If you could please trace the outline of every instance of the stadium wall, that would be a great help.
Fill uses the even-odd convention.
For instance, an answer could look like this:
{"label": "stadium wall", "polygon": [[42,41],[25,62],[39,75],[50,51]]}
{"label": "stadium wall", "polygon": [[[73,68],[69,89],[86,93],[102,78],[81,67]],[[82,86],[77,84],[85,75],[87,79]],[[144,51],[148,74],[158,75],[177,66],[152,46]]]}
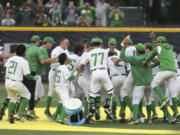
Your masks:
{"label": "stadium wall", "polygon": [[[87,39],[89,40],[94,37],[99,37],[103,39],[105,47],[107,47],[108,38],[113,37],[117,38],[118,42],[118,44],[120,44],[123,38],[128,34],[130,34],[132,39],[134,42],[134,44],[141,42],[142,43],[151,42],[150,38],[149,37],[149,31],[151,31],[155,32],[157,36],[162,35],[162,36],[166,36],[169,43],[173,45],[174,49],[174,50],[178,55],[180,52],[180,28],[134,28],[128,27],[114,28],[110,28],[84,27],[0,27],[0,39],[2,39],[2,46],[3,44],[12,43],[28,43],[30,42],[30,38],[34,35],[39,35],[42,39],[47,36],[52,36],[55,40],[57,44],[54,47],[59,44],[59,41],[61,37],[67,37],[70,41],[70,46],[68,50],[73,51],[74,46],[78,45],[81,40],[83,39]],[[47,76],[43,77],[43,81],[47,81]],[[120,45],[117,45],[117,48],[120,49]],[[0,80],[4,80],[1,77]],[[47,67],[48,71],[49,67]]]}

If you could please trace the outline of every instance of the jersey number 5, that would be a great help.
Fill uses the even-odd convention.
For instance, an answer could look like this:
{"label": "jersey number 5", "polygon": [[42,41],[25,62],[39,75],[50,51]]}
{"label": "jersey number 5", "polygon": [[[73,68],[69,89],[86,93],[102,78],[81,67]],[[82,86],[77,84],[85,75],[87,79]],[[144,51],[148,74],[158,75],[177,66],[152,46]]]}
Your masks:
{"label": "jersey number 5", "polygon": [[96,66],[97,62],[97,57],[100,56],[101,58],[100,64],[102,65],[103,64],[104,54],[103,52],[99,52],[101,53],[97,53],[91,54],[91,57],[94,57],[94,66]]}
{"label": "jersey number 5", "polygon": [[57,70],[56,75],[56,82],[59,83],[60,83],[60,77],[61,79],[60,75],[61,71],[59,70]]}
{"label": "jersey number 5", "polygon": [[15,74],[17,67],[18,63],[14,61],[10,61],[10,66],[8,68],[8,73],[11,74]]}

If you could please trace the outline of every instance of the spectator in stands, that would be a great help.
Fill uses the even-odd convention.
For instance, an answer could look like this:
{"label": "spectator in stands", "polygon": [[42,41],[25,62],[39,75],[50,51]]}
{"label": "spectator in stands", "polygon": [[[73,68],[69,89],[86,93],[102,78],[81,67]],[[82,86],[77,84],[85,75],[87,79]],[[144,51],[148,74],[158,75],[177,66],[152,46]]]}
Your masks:
{"label": "spectator in stands", "polygon": [[37,0],[36,11],[36,16],[43,15],[48,13],[47,8],[44,6],[43,1],[44,0]]}
{"label": "spectator in stands", "polygon": [[88,2],[86,2],[84,7],[84,5],[79,7],[80,13],[83,9],[86,10],[86,13],[89,18],[90,18],[91,24],[94,22],[95,8],[89,5],[91,4]]}
{"label": "spectator in stands", "polygon": [[77,16],[76,11],[74,4],[74,3],[72,0],[69,4],[68,9],[66,11],[66,20],[68,25],[73,26],[76,24],[76,20]]}
{"label": "spectator in stands", "polygon": [[17,13],[17,18],[16,16],[17,20],[15,21],[18,21],[18,24],[26,26],[32,26],[34,24],[35,18],[35,13],[31,10],[32,9],[27,6],[27,7],[22,6]]}
{"label": "spectator in stands", "polygon": [[110,8],[109,4],[105,3],[105,0],[95,0],[96,10],[95,16],[96,18],[96,26],[99,27],[105,27],[107,24],[107,19],[106,21],[107,18],[106,17],[108,9],[110,9]]}
{"label": "spectator in stands", "polygon": [[15,25],[15,20],[12,18],[11,17],[10,13],[8,11],[5,15],[5,17],[6,18],[2,19],[1,24],[3,26],[11,26]]}
{"label": "spectator in stands", "polygon": [[30,8],[32,12],[35,12],[36,7],[35,3],[32,2],[32,0],[27,0],[23,5],[23,7]]}
{"label": "spectator in stands", "polygon": [[48,9],[49,12],[51,8],[52,9],[55,3],[56,4],[57,3],[56,0],[50,0],[46,3],[45,7]]}
{"label": "spectator in stands", "polygon": [[119,26],[123,26],[124,13],[120,11],[119,7],[117,4],[116,7],[113,7],[108,17],[110,20],[110,26],[114,26],[112,27]]}
{"label": "spectator in stands", "polygon": [[3,6],[4,5],[0,4],[0,22],[2,20],[3,16]]}
{"label": "spectator in stands", "polygon": [[52,9],[50,9],[50,12],[49,10],[52,20],[52,21],[55,25],[59,25],[63,22],[62,19],[62,15],[60,6],[58,6],[58,3],[55,3]]}
{"label": "spectator in stands", "polygon": [[91,25],[91,21],[89,17],[88,15],[87,17],[86,10],[84,9],[82,10],[81,11],[81,16],[78,17],[76,24],[79,26],[90,26]]}
{"label": "spectator in stands", "polygon": [[40,22],[41,26],[48,27],[49,26],[53,26],[53,24],[50,19],[50,18],[47,14],[43,14],[45,15],[41,18]]}
{"label": "spectator in stands", "polygon": [[12,16],[10,17],[15,18],[15,7],[10,4],[10,2],[7,2],[4,10],[4,14],[6,14],[7,12]]}

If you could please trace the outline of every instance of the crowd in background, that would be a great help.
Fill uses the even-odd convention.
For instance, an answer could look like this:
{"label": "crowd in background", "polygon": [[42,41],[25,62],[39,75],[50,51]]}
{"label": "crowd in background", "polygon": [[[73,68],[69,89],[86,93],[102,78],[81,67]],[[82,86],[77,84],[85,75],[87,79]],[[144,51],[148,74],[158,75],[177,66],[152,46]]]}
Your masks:
{"label": "crowd in background", "polygon": [[4,26],[12,26],[16,25],[25,26],[76,26],[96,26],[100,27],[111,26],[123,26],[123,20],[125,16],[123,12],[119,10],[119,5],[112,7],[107,3],[106,4],[106,0],[94,0],[93,3],[95,4],[91,4],[91,2],[84,2],[84,0],[79,0],[78,5],[74,6],[76,1],[64,0],[50,0],[46,3],[45,4],[43,0],[37,0],[35,4],[32,0],[26,0],[26,2],[19,7],[12,6],[8,1],[4,7],[1,3],[0,6],[0,17],[1,25]]}

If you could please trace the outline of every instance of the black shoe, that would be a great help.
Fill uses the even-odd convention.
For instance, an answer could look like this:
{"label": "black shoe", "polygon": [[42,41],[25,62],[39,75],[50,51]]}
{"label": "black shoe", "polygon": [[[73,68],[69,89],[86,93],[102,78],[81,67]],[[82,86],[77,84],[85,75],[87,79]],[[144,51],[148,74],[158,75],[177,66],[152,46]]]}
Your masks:
{"label": "black shoe", "polygon": [[0,112],[0,120],[2,120],[4,115],[5,115],[4,110],[1,109]]}
{"label": "black shoe", "polygon": [[89,124],[92,119],[93,115],[93,113],[92,112],[88,113],[88,114],[85,120],[85,123]]}

